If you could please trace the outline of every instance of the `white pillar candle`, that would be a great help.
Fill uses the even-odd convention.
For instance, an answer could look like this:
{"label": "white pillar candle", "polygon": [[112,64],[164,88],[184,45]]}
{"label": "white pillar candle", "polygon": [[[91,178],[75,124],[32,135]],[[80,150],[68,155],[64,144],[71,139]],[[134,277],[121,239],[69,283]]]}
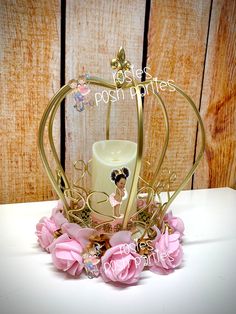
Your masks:
{"label": "white pillar candle", "polygon": [[[92,191],[104,192],[110,196],[117,191],[117,186],[111,178],[111,174],[113,170],[120,170],[120,174],[122,168],[127,168],[129,172],[129,176],[123,181],[125,184],[125,194],[122,199],[119,209],[120,214],[123,215],[127,204],[128,198],[131,188],[137,153],[137,144],[133,142],[125,140],[105,140],[94,143],[92,149]],[[106,198],[101,194],[97,194],[95,193],[92,197],[91,206],[96,210],[106,215],[115,215],[114,208],[109,200],[105,203],[96,203],[101,200]],[[136,202],[133,202],[132,212],[136,211]],[[107,220],[107,218],[100,216],[94,216],[101,220]]]}

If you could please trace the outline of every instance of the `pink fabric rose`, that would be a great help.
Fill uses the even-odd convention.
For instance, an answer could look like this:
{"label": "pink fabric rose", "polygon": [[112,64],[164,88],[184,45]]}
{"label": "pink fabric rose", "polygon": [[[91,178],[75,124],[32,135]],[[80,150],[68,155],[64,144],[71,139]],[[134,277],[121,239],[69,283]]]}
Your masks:
{"label": "pink fabric rose", "polygon": [[83,266],[83,259],[81,255],[89,241],[89,237],[95,232],[94,229],[86,228],[82,228],[78,225],[73,223],[64,223],[62,227],[63,234],[53,242],[49,248],[52,253],[52,257],[54,265],[59,269],[64,271],[74,276],[78,276],[82,272]]}
{"label": "pink fabric rose", "polygon": [[121,231],[116,233],[112,236],[110,240],[111,248],[107,250],[101,260],[102,265],[101,266],[100,273],[106,283],[110,281],[114,282],[118,282],[126,284],[132,284],[137,282],[144,267],[144,260],[135,250],[135,245],[131,238],[131,232],[125,231]]}
{"label": "pink fabric rose", "polygon": [[50,252],[50,246],[54,240],[54,232],[58,229],[53,219],[49,219],[49,218],[44,217],[40,219],[39,223],[37,223],[36,228],[36,234],[38,238],[38,243],[39,241],[40,246],[48,252]]}
{"label": "pink fabric rose", "polygon": [[57,225],[58,229],[62,227],[61,226],[65,223],[68,223],[68,220],[64,217],[63,212],[63,204],[61,200],[59,200],[56,207],[54,209],[53,207],[51,219],[54,220],[56,225]]}
{"label": "pink fabric rose", "polygon": [[83,251],[83,247],[82,246],[79,242],[75,240],[70,238],[67,234],[63,234],[54,241],[51,247],[52,257],[53,262],[56,268],[65,272],[73,276],[77,276],[82,272],[83,268],[83,259],[81,255]]}
{"label": "pink fabric rose", "polygon": [[174,217],[172,213],[172,211],[171,211],[165,215],[164,218],[164,222],[167,222],[169,226],[173,229],[174,233],[179,233],[180,237],[180,241],[181,240],[184,234],[184,229],[185,229],[183,221],[178,217]]}
{"label": "pink fabric rose", "polygon": [[181,264],[183,255],[183,251],[179,241],[180,236],[179,233],[168,234],[167,227],[165,234],[159,234],[153,243],[155,249],[152,253],[150,257],[151,263],[150,270],[157,273],[163,274],[167,274],[173,271],[177,267]]}
{"label": "pink fabric rose", "polygon": [[83,228],[78,225],[79,224],[73,223],[64,223],[62,227],[62,232],[67,234],[70,238],[75,240],[78,242],[79,242],[82,247],[83,248],[87,247],[86,246],[89,242],[89,237],[92,235],[96,234],[96,233],[95,229],[89,228]]}

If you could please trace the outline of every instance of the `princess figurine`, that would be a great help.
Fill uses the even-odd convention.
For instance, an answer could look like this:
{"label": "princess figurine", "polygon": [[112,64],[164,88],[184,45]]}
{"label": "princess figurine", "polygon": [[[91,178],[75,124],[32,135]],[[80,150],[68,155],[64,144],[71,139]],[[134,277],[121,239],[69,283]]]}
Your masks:
{"label": "princess figurine", "polygon": [[120,212],[120,206],[123,200],[124,200],[127,198],[128,194],[125,188],[126,180],[128,178],[129,174],[129,170],[126,168],[121,168],[123,169],[114,170],[112,171],[111,176],[111,180],[115,182],[116,187],[116,191],[109,196],[109,200],[111,205],[113,208],[114,212],[114,216],[119,217],[121,217]]}

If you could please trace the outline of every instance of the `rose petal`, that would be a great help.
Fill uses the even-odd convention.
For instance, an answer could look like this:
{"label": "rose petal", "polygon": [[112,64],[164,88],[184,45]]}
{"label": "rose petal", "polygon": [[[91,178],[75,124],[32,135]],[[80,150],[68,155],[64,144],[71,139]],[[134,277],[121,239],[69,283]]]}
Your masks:
{"label": "rose petal", "polygon": [[116,233],[111,237],[110,242],[111,246],[114,246],[127,243],[129,244],[129,243],[133,242],[131,236],[131,232],[129,231],[120,231]]}

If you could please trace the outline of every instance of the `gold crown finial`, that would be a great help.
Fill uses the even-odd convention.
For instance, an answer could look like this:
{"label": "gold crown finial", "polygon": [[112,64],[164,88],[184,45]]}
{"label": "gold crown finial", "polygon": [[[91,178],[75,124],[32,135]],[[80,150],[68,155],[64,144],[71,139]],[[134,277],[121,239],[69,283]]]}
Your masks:
{"label": "gold crown finial", "polygon": [[131,63],[127,60],[125,58],[125,52],[123,47],[120,47],[120,48],[117,54],[117,57],[111,60],[111,65],[112,69],[117,71],[114,77],[115,82],[118,88],[124,85],[125,81],[125,77],[124,72],[130,70],[131,66]]}

